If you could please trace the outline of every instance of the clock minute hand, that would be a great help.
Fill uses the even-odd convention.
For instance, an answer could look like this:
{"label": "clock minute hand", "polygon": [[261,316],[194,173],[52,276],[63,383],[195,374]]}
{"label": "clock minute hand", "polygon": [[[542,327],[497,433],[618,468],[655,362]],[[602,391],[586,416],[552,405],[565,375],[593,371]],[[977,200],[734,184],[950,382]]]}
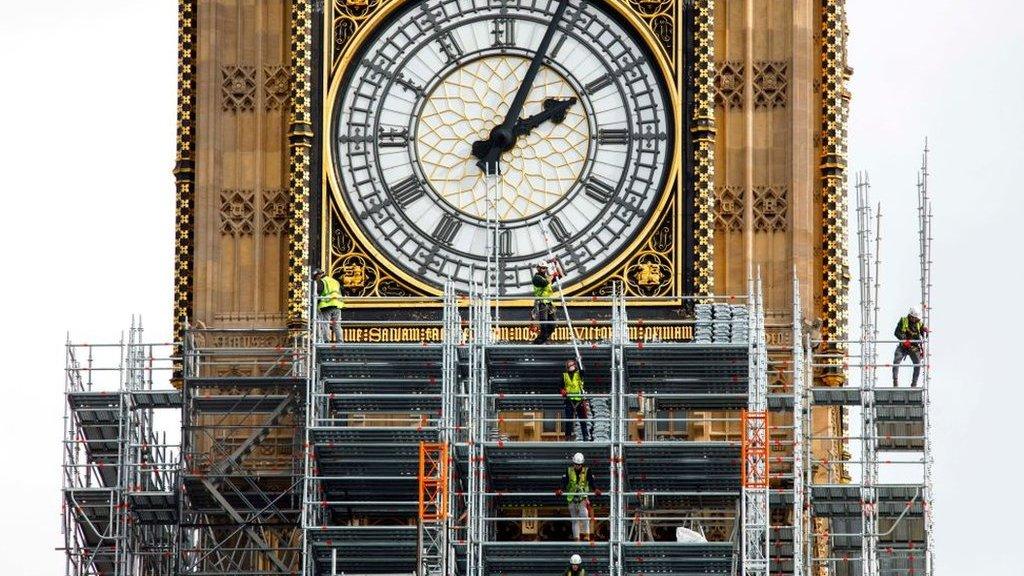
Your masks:
{"label": "clock minute hand", "polygon": [[558,4],[521,84],[514,97],[501,127],[509,130],[518,120],[521,112],[543,60],[546,55],[562,17],[568,4],[568,0],[557,0]]}
{"label": "clock minute hand", "polygon": [[493,165],[496,169],[501,153],[511,148],[515,141],[515,137],[512,130],[518,120],[526,99],[564,13],[569,0],[555,0],[558,4],[533,57],[521,84],[517,91],[502,123],[493,130],[487,141],[479,141],[473,144],[473,152],[480,160],[477,164],[486,172],[490,173],[488,168]]}

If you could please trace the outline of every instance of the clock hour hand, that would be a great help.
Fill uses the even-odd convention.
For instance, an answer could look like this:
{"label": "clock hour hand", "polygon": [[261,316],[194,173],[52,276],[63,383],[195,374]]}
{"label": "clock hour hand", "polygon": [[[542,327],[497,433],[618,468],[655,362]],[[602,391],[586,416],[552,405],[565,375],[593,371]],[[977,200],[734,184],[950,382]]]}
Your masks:
{"label": "clock hour hand", "polygon": [[509,149],[520,136],[525,136],[546,121],[550,121],[558,125],[565,120],[568,109],[578,101],[576,97],[572,97],[565,99],[549,98],[543,101],[543,111],[527,118],[520,119],[515,123],[510,132],[510,141],[508,145],[496,144],[494,138],[483,141],[477,141],[472,144],[472,154],[480,159],[477,163],[481,170],[492,175],[495,171],[487,169],[489,165],[496,167],[497,159],[502,151]]}
{"label": "clock hour hand", "polygon": [[499,163],[501,153],[510,149],[514,145],[516,137],[513,131],[543,60],[546,55],[569,1],[570,0],[555,0],[558,4],[527,70],[502,123],[494,128],[486,141],[476,141],[472,146],[472,152],[479,160],[477,164],[486,174],[495,174],[500,172]]}
{"label": "clock hour hand", "polygon": [[577,97],[571,97],[566,99],[549,98],[544,100],[542,105],[543,111],[532,116],[518,120],[513,128],[513,134],[518,137],[527,135],[534,129],[538,127],[544,122],[549,120],[555,124],[559,124],[565,120],[568,109],[577,102]]}

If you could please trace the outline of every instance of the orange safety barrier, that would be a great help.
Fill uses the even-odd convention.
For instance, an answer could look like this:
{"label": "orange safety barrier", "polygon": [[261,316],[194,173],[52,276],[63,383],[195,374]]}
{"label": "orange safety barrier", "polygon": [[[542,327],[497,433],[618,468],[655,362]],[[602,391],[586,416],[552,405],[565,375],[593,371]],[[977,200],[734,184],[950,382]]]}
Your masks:
{"label": "orange safety barrier", "polygon": [[448,510],[447,494],[449,469],[448,443],[434,443],[420,442],[419,453],[419,518],[421,522],[439,522],[447,518]]}
{"label": "orange safety barrier", "polygon": [[741,432],[742,436],[741,451],[741,478],[742,486],[746,488],[768,488],[769,478],[769,455],[768,434],[769,426],[768,413],[764,411],[749,411],[743,410],[741,414]]}

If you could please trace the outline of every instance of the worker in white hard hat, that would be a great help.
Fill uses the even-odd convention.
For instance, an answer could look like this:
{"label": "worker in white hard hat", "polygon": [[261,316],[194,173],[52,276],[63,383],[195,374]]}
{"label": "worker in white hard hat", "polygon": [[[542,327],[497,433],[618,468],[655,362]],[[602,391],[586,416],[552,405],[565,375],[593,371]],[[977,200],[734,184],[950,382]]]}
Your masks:
{"label": "worker in white hard hat", "polygon": [[532,315],[538,323],[538,333],[532,344],[545,344],[555,330],[555,314],[552,300],[554,293],[553,284],[561,276],[561,272],[555,261],[542,261],[537,263],[532,281],[535,299]]}
{"label": "worker in white hard hat", "polygon": [[562,576],[586,576],[586,571],[582,566],[582,559],[579,554],[572,554],[570,558],[570,564]]}
{"label": "worker in white hard hat", "polygon": [[571,463],[562,479],[562,488],[556,491],[556,495],[564,495],[567,499],[573,536],[576,542],[590,541],[592,512],[591,504],[589,498],[590,494],[601,495],[601,491],[594,486],[594,480],[585,464],[585,459],[583,453],[577,452],[572,456]]}
{"label": "worker in white hard hat", "polygon": [[893,360],[893,386],[898,388],[898,381],[899,367],[903,360],[909,356],[914,366],[911,386],[916,387],[920,374],[921,360],[924,354],[924,342],[928,334],[928,329],[923,323],[916,309],[911,308],[906,316],[900,318],[894,333],[899,342],[896,347]]}

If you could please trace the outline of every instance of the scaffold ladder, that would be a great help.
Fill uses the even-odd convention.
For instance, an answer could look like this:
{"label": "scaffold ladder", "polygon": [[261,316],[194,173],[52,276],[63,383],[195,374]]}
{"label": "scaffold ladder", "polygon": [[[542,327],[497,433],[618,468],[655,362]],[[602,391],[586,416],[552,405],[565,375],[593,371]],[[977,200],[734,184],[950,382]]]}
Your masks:
{"label": "scaffold ladder", "polygon": [[449,465],[448,442],[433,443],[419,442],[418,493],[418,548],[417,576],[443,576],[447,574],[448,547],[447,540],[448,494]]}
{"label": "scaffold ladder", "polygon": [[748,321],[750,347],[748,409],[741,412],[741,496],[742,522],[741,545],[742,563],[741,570],[742,576],[768,576],[770,567],[769,524],[769,421],[767,409],[767,349],[764,328],[764,314],[760,273],[752,283],[748,301],[751,311]]}

